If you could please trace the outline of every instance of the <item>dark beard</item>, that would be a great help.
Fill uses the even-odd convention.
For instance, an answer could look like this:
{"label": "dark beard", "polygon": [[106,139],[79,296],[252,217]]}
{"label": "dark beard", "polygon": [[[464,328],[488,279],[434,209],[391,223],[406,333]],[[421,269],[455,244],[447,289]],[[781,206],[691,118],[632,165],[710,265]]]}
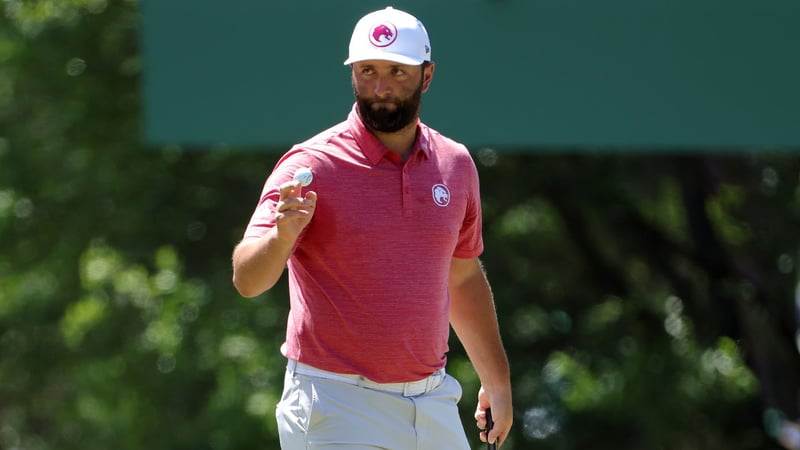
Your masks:
{"label": "dark beard", "polygon": [[401,101],[393,101],[396,107],[393,111],[382,107],[376,109],[372,107],[372,103],[379,103],[379,101],[370,99],[365,99],[360,97],[354,86],[354,92],[360,117],[369,130],[380,132],[397,132],[413,122],[417,120],[420,108],[422,91],[422,82],[420,85],[409,98]]}

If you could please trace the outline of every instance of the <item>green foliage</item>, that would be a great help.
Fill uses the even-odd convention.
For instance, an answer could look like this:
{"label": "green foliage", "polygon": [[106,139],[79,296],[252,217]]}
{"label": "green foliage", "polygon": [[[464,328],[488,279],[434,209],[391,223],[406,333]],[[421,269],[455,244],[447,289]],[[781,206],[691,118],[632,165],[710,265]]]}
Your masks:
{"label": "green foliage", "polygon": [[[241,299],[230,285],[230,255],[255,204],[264,179],[278,155],[222,149],[146,148],[140,141],[141,113],[137,2],[117,0],[7,1],[0,19],[0,427],[0,448],[51,449],[233,449],[278,447],[273,412],[281,388],[284,362],[279,352],[288,308],[285,282],[256,300]],[[788,154],[686,156],[682,155],[498,154],[489,149],[475,149],[483,186],[486,251],[483,258],[494,287],[499,317],[512,366],[517,417],[508,449],[775,449],[762,425],[762,410],[797,416],[798,374],[793,303],[798,249],[797,221],[800,216],[800,160]],[[463,383],[462,417],[473,444],[478,446],[472,418],[479,382],[457,341],[453,340],[448,369]]]}

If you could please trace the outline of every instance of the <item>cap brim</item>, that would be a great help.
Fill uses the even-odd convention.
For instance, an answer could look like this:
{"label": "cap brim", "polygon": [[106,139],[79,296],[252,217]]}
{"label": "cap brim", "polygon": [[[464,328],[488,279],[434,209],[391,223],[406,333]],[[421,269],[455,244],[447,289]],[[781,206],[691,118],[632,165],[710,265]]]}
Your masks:
{"label": "cap brim", "polygon": [[351,57],[344,61],[344,65],[349,65],[357,62],[369,60],[378,60],[389,61],[407,65],[421,65],[426,59],[415,58],[404,55],[387,53],[385,52],[376,52],[363,54],[356,57]]}

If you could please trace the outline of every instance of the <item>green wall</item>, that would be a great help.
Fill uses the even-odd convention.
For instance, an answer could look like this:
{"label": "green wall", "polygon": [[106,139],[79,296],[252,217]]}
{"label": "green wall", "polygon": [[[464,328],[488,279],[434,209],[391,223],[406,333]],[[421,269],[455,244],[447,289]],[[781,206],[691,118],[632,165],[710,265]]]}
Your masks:
{"label": "green wall", "polygon": [[[800,4],[795,0],[608,0],[515,0],[407,1],[391,4],[420,17],[429,31],[436,70],[432,89],[424,96],[423,121],[475,149],[486,146],[501,150],[581,148],[639,150],[668,149],[755,149],[800,148]],[[352,27],[364,13],[390,5],[386,2],[313,0],[300,2],[257,0],[143,0],[145,131],[148,142],[203,146],[224,144],[270,150],[283,149],[343,119],[353,103],[348,70],[343,64]]]}

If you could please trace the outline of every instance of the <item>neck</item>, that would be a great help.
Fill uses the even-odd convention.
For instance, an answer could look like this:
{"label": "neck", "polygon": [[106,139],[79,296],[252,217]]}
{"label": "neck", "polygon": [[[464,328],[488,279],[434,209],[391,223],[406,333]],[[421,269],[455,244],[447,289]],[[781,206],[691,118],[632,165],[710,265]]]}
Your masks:
{"label": "neck", "polygon": [[405,161],[410,154],[416,139],[416,133],[417,123],[415,121],[396,132],[382,132],[371,130],[374,135],[381,141],[386,148],[396,153]]}

